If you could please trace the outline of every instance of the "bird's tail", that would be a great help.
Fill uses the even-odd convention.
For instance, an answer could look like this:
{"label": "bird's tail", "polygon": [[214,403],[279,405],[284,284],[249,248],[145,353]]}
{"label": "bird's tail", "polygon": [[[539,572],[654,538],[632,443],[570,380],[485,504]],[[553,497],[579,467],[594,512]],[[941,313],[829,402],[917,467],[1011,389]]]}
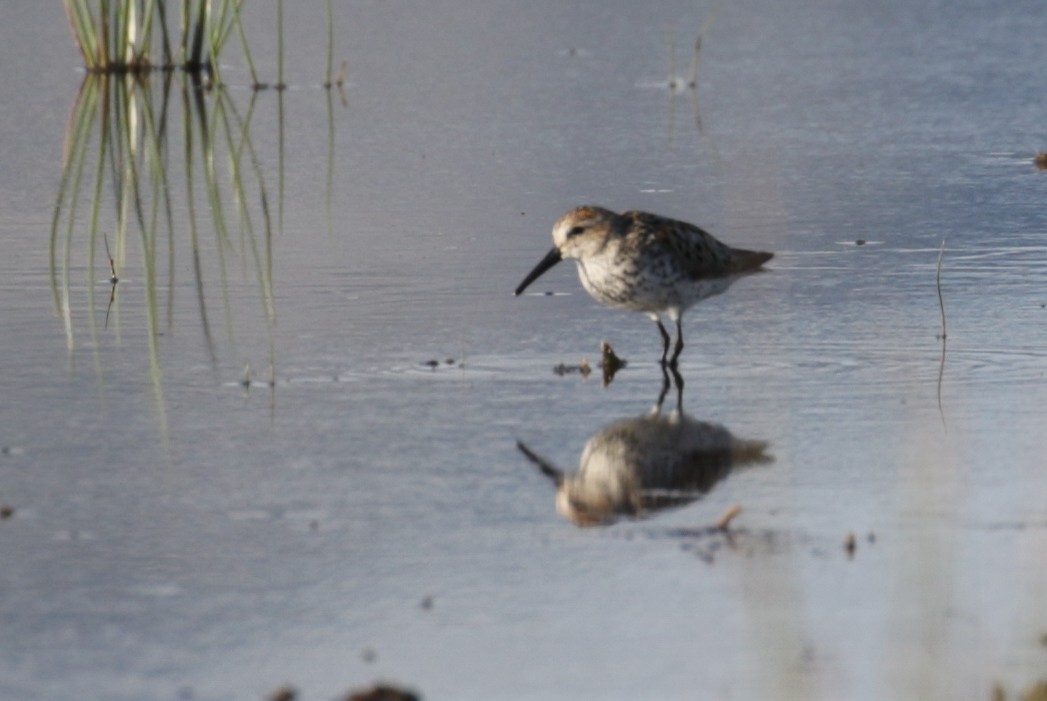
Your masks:
{"label": "bird's tail", "polygon": [[740,249],[735,249],[731,248],[732,260],[732,271],[736,273],[741,273],[755,271],[768,261],[773,257],[773,253],[769,252]]}

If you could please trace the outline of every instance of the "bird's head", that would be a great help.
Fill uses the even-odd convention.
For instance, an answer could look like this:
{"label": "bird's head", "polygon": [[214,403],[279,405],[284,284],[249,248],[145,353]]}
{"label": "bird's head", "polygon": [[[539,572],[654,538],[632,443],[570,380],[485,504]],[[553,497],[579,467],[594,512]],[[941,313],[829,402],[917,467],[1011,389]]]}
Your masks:
{"label": "bird's head", "polygon": [[608,236],[616,225],[619,215],[606,209],[593,206],[582,206],[574,209],[565,214],[555,223],[552,233],[554,245],[560,252],[562,257],[578,259],[595,252],[605,244]]}
{"label": "bird's head", "polygon": [[606,243],[609,235],[617,225],[620,216],[604,208],[593,206],[582,206],[571,210],[564,215],[554,224],[552,232],[554,247],[527,276],[515,291],[516,296],[520,294],[535,280],[556,264],[565,259],[582,259],[599,251]]}

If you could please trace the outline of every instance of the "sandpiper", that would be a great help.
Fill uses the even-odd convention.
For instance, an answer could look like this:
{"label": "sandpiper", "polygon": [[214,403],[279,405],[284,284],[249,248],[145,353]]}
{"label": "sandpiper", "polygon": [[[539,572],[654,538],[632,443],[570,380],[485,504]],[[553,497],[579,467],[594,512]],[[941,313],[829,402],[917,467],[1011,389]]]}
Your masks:
{"label": "sandpiper", "polygon": [[[564,258],[577,261],[580,280],[589,294],[597,300],[612,307],[645,312],[656,322],[663,341],[662,363],[675,368],[683,346],[681,318],[684,311],[703,299],[724,292],[738,277],[757,272],[773,253],[731,248],[695,225],[640,211],[629,211],[619,214],[597,206],[584,206],[573,209],[557,221],[552,232],[554,247],[525,278],[514,292],[518,296],[537,278]],[[676,323],[677,335],[673,353],[669,356],[671,338],[661,320],[663,314]]]}
{"label": "sandpiper", "polygon": [[610,524],[620,517],[643,518],[667,508],[683,506],[701,498],[733,471],[751,465],[771,463],[775,458],[767,452],[768,442],[739,438],[722,426],[697,420],[684,412],[682,404],[683,380],[675,369],[670,368],[678,391],[676,408],[667,414],[661,409],[670,385],[669,376],[665,373],[663,388],[656,405],[644,415],[619,420],[605,426],[587,442],[580,459],[579,469],[573,474],[567,474],[518,440],[517,446],[556,486],[556,509],[563,517],[580,526]]}

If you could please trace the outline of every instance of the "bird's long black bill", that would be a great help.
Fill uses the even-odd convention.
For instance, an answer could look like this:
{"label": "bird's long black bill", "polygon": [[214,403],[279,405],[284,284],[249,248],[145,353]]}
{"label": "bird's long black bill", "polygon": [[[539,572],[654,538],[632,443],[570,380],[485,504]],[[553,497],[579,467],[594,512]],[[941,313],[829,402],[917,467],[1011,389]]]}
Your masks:
{"label": "bird's long black bill", "polygon": [[562,257],[560,252],[557,248],[553,248],[537,265],[525,278],[515,290],[514,295],[518,296],[534,281],[552,267],[561,261]]}
{"label": "bird's long black bill", "polygon": [[562,471],[537,454],[530,450],[525,444],[518,440],[517,445],[518,449],[533,463],[537,466],[542,473],[558,487],[564,480],[564,475]]}

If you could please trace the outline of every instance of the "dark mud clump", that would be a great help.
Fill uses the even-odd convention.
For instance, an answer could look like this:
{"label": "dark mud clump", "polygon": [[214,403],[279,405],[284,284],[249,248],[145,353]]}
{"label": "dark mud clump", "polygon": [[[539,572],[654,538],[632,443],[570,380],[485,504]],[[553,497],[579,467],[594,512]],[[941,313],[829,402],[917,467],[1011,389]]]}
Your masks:
{"label": "dark mud clump", "polygon": [[422,698],[414,691],[400,688],[386,684],[377,684],[369,689],[357,691],[352,691],[344,697],[344,701],[418,701]]}

